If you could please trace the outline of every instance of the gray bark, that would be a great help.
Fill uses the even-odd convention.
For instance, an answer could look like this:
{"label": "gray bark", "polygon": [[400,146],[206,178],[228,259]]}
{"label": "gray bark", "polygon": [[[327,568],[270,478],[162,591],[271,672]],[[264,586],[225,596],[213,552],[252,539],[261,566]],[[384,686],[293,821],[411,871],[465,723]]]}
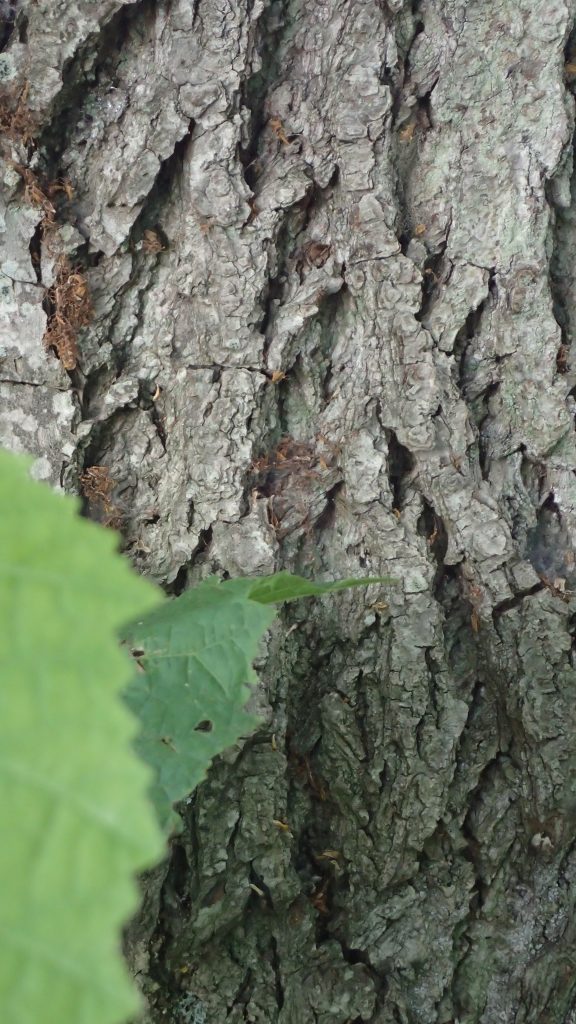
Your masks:
{"label": "gray bark", "polygon": [[[149,999],[151,1021],[272,1024],[575,1024],[575,761],[576,461],[571,346],[576,320],[576,209],[572,173],[574,0],[429,0],[229,0],[19,0],[0,5],[5,24],[0,74],[6,85],[28,79],[28,103],[39,125],[33,145],[8,132],[3,140],[0,432],[4,445],[37,454],[36,475],[74,492],[87,469],[105,466],[113,487],[110,500],[133,563],[176,594],[208,573],[261,574],[283,567],[319,578],[392,573],[400,582],[289,608],[270,635],[258,698],[264,723],[258,733],[215,765],[207,782],[182,808],[185,826],[165,867],[148,879],[142,915],[130,934],[131,959]],[[44,295],[63,251],[87,273],[95,319],[79,336],[77,367],[67,370],[44,344]],[[41,208],[27,201],[16,165],[31,167],[41,182],[70,178],[75,195],[58,194],[55,228],[41,236]]]}

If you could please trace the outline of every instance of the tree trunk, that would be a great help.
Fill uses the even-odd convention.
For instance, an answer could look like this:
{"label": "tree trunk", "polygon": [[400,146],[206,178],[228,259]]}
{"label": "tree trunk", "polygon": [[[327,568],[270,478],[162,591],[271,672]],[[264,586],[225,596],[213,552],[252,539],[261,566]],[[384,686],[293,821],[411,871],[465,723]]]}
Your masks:
{"label": "tree trunk", "polygon": [[4,445],[36,454],[35,475],[83,494],[87,514],[118,527],[136,567],[176,594],[209,573],[255,575],[285,568],[316,578],[392,574],[398,582],[288,607],[269,637],[261,672],[259,732],[212,767],[208,781],[182,808],[185,826],[166,866],[148,878],[142,915],[130,931],[130,959],[150,1000],[149,1020],[191,1024],[575,1024],[575,757],[576,463],[571,345],[576,322],[576,205],[572,175],[574,0],[494,2],[453,0],[68,0],[1,0],[0,109],[3,162],[1,439]]}

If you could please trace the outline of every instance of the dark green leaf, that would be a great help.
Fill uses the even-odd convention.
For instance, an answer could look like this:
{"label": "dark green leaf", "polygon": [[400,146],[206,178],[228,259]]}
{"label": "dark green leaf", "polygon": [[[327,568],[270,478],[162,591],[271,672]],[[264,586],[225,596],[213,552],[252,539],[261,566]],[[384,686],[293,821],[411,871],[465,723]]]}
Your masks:
{"label": "dark green leaf", "polygon": [[212,758],[254,729],[255,721],[243,710],[255,678],[252,666],[262,636],[274,617],[275,612],[248,598],[253,581],[241,579],[222,583],[209,579],[144,618],[124,633],[140,669],[126,693],[127,702],[141,721],[141,731],[136,743],[137,752],[154,768],[155,780],[151,794],[162,826],[171,829],[178,821],[171,805],[192,791],[203,778]]}
{"label": "dark green leaf", "polygon": [[248,593],[249,599],[264,604],[273,604],[297,599],[308,596],[319,596],[346,589],[374,585],[392,585],[399,582],[391,577],[377,577],[352,579],[324,582],[314,582],[287,572],[281,572],[272,576],[252,580],[252,586]]}

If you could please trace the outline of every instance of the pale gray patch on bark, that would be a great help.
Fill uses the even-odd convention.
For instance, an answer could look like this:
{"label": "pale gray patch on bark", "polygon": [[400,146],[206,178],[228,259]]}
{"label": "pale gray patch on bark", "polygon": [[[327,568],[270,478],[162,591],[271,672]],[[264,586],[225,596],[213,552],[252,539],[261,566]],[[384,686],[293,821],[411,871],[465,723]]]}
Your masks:
{"label": "pale gray patch on bark", "polygon": [[207,782],[182,808],[184,832],[173,841],[170,862],[147,880],[144,908],[128,939],[131,960],[150,1002],[149,1020],[314,1024],[513,1024],[573,1022],[575,755],[574,617],[576,502],[572,345],[575,319],[574,102],[570,85],[575,5],[571,2],[345,2],[138,0],[132,4],[22,1],[28,29],[11,33],[4,57],[27,71],[33,101],[48,123],[35,162],[74,183],[64,246],[87,265],[97,318],[80,338],[80,369],[70,379],[43,345],[42,287],[50,283],[50,255],[44,245],[38,281],[29,250],[40,216],[24,205],[14,172],[4,167],[5,236],[0,291],[3,317],[2,434],[5,444],[41,455],[39,474],[74,490],[81,470],[97,464],[109,468],[126,548],[138,567],[176,592],[210,572],[255,574],[285,567],[316,577],[392,573],[400,582],[289,608],[271,632],[258,695],[262,730],[216,763]]}

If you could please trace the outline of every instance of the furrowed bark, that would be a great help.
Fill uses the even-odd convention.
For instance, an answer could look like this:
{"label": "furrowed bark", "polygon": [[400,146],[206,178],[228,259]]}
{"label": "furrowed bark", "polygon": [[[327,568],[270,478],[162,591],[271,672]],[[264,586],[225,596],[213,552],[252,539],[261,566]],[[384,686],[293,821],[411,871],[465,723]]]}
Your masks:
{"label": "furrowed bark", "polygon": [[[333,0],[220,3],[216,0],[22,0],[5,6],[0,90],[25,82],[35,144],[10,129],[3,135],[1,441],[36,455],[35,474],[74,492],[95,466],[106,472],[114,513],[88,494],[86,514],[113,519],[137,568],[176,594],[208,573],[263,574],[284,567],[316,578],[391,573],[398,585],[347,593],[286,609],[269,638],[258,697],[263,723],[259,732],[215,764],[206,783],[182,808],[185,826],[165,867],[147,880],[143,912],[129,933],[130,959],[149,1000],[149,1021],[318,1024],[575,1024],[574,947],[576,472],[572,348],[576,311],[576,211],[573,170],[575,3]],[[61,254],[88,279],[94,319],[79,333],[76,366],[66,369],[42,341]],[[54,225],[40,225],[46,210],[27,188],[22,168],[30,168],[55,208]]]}

